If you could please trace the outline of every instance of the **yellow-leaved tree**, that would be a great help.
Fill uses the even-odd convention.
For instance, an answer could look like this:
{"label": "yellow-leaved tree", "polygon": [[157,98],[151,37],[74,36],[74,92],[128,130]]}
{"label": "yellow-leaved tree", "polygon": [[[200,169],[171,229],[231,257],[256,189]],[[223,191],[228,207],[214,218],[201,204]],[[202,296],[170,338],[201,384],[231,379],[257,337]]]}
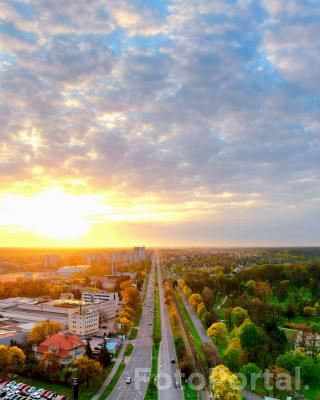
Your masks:
{"label": "yellow-leaved tree", "polygon": [[227,367],[223,365],[217,365],[212,371],[211,378],[210,376],[212,386],[212,390],[215,399],[226,400],[241,400],[240,387],[240,382],[238,378],[235,374],[231,373]]}
{"label": "yellow-leaved tree", "polygon": [[213,324],[208,328],[207,332],[217,346],[221,346],[222,347],[226,346],[227,342],[228,331],[226,325],[222,322],[217,322]]}
{"label": "yellow-leaved tree", "polygon": [[57,321],[48,320],[37,323],[31,331],[28,338],[31,343],[39,344],[52,335],[61,331],[63,326],[62,323],[61,323]]}

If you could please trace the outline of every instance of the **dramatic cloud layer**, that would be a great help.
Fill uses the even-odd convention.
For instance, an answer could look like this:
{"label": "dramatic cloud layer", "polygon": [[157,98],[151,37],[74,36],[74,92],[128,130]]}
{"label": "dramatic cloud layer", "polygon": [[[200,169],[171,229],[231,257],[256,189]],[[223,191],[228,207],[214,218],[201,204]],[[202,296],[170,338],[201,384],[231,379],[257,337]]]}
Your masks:
{"label": "dramatic cloud layer", "polygon": [[[320,5],[318,0],[73,0],[0,0],[0,136],[0,226],[1,220],[1,197],[5,194],[27,196],[57,187],[75,195],[94,193],[103,197],[105,205],[111,205],[115,213],[99,215],[105,230],[116,229],[125,243],[140,239],[148,243],[222,244],[229,243],[315,244],[319,241],[320,163],[320,83],[319,76],[320,54]],[[4,235],[10,222],[2,223]],[[87,236],[90,244],[101,242]]]}

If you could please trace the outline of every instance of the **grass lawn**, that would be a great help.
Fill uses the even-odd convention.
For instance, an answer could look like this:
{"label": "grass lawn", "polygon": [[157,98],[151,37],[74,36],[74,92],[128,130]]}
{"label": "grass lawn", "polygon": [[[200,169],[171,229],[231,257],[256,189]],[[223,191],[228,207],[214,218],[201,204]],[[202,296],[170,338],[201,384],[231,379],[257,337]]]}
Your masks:
{"label": "grass lawn", "polygon": [[189,330],[190,334],[191,333],[195,343],[196,348],[202,363],[205,370],[208,370],[208,365],[207,360],[205,354],[203,350],[202,343],[201,339],[198,333],[188,312],[185,307],[183,302],[178,291],[175,291],[175,296],[179,307],[182,313]]}
{"label": "grass lawn", "polygon": [[190,400],[196,400],[198,399],[198,395],[196,391],[192,388],[188,386],[190,385],[184,383],[183,386],[183,390],[185,399]]}
{"label": "grass lawn", "polygon": [[[318,364],[315,371],[314,372],[314,378],[304,382],[301,386],[309,385],[309,389],[308,390],[304,389],[300,390],[299,393],[303,394],[307,400],[319,400],[320,398],[320,384],[319,380],[320,372],[320,364]],[[254,392],[262,396],[264,395],[268,395],[269,394],[272,398],[273,392],[274,391],[269,392],[265,390],[264,385],[262,380],[258,380],[256,389]],[[283,398],[287,398],[285,394],[283,394]],[[251,390],[249,386],[247,390]]]}
{"label": "grass lawn", "polygon": [[155,297],[154,314],[153,337],[152,354],[152,358],[151,375],[149,383],[147,389],[145,400],[158,400],[158,390],[154,382],[154,378],[157,376],[158,370],[158,362],[159,350],[161,338],[161,321],[160,312],[159,295],[159,291],[158,286],[155,286]]}
{"label": "grass lawn", "polygon": [[139,307],[138,311],[135,316],[134,323],[134,327],[138,327],[140,325],[140,321],[142,313],[142,307]]}
{"label": "grass lawn", "polygon": [[320,398],[320,379],[319,381],[320,375],[320,364],[319,364],[315,366],[314,377],[306,382],[307,385],[309,385],[309,390],[302,389],[301,393],[309,400],[319,400]]}
{"label": "grass lawn", "polygon": [[129,344],[127,344],[124,354],[124,356],[130,356],[132,354],[134,347],[130,342]]}
{"label": "grass lawn", "polygon": [[129,339],[129,340],[133,340],[137,338],[138,333],[138,329],[134,327],[133,327],[130,334]]}
{"label": "grass lawn", "polygon": [[105,390],[102,395],[101,395],[99,400],[105,400],[105,399],[112,391],[118,382],[126,365],[125,362],[121,362],[117,371],[110,383]]}
{"label": "grass lawn", "polygon": [[[72,389],[71,384],[69,385],[57,384],[49,382],[39,379],[28,378],[19,376],[16,380],[38,388],[42,388],[53,391],[59,394],[66,395],[70,400],[72,397]],[[103,380],[96,381],[98,382],[92,383],[88,388],[83,384],[79,390],[79,400],[88,400],[92,398],[96,393],[100,387]]]}

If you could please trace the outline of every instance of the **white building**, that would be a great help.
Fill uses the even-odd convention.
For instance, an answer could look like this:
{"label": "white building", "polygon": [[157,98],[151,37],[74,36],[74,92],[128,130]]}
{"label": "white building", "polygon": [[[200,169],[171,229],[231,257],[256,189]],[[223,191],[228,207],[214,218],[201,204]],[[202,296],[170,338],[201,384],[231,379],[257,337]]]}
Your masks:
{"label": "white building", "polygon": [[99,308],[99,312],[104,315],[108,318],[114,318],[117,314],[119,306],[119,297],[117,292],[110,292],[90,290],[85,290],[82,294],[82,299],[86,302],[96,303]]}
{"label": "white building", "polygon": [[78,312],[68,316],[68,329],[69,333],[80,336],[89,335],[96,333],[99,329],[99,313],[94,313]]}

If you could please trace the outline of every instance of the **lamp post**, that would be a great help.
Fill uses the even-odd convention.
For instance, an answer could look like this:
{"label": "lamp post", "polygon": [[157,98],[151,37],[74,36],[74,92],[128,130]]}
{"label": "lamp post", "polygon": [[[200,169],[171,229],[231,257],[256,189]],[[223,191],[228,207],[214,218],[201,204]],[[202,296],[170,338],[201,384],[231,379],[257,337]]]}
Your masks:
{"label": "lamp post", "polygon": [[78,378],[74,377],[72,380],[72,400],[78,400]]}

